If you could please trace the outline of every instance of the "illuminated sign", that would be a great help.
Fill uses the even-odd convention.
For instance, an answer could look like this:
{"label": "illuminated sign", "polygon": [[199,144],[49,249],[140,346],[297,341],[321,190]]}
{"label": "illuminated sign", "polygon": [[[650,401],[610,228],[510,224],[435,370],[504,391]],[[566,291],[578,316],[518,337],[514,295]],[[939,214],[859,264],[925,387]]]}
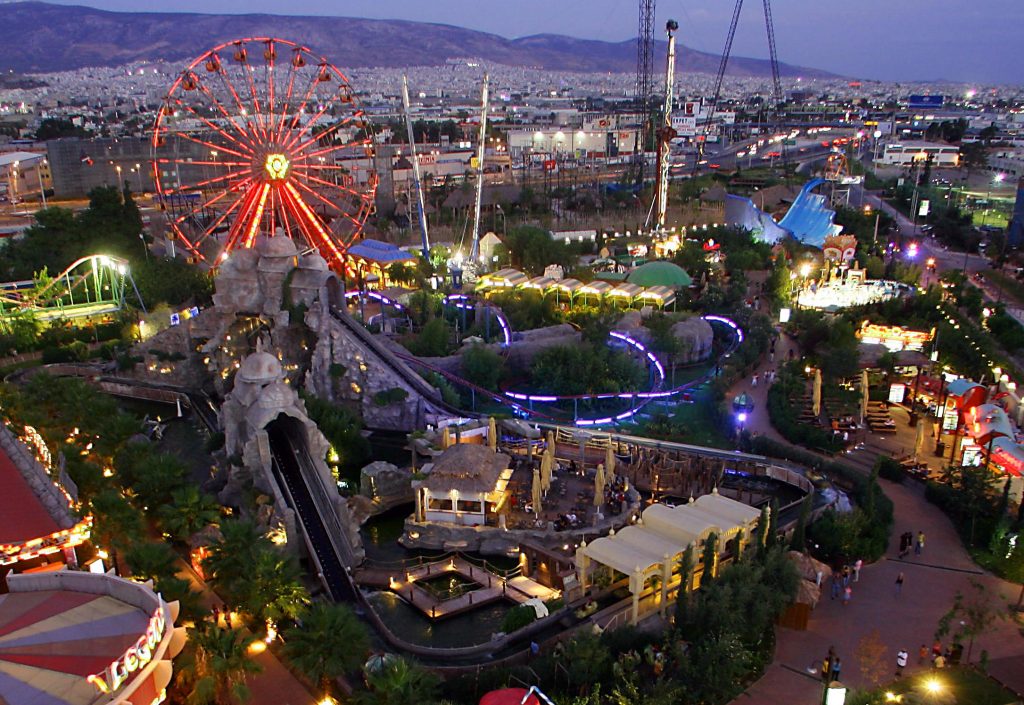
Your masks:
{"label": "illuminated sign", "polygon": [[906,386],[901,383],[895,383],[890,386],[888,401],[891,403],[902,403],[905,395]]}
{"label": "illuminated sign", "polygon": [[163,639],[165,627],[165,621],[163,607],[159,606],[150,621],[145,634],[121,656],[110,663],[103,672],[88,676],[87,680],[95,686],[100,693],[111,694],[115,692],[127,681],[131,674],[146,666],[153,658],[154,652]]}

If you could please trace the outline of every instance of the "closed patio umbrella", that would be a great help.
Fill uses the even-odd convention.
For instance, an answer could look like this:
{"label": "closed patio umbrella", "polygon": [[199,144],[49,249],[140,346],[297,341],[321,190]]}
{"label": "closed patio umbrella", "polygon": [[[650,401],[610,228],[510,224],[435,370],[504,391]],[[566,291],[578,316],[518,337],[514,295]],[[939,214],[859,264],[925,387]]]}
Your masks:
{"label": "closed patio umbrella", "polygon": [[603,499],[605,483],[605,479],[604,464],[598,464],[594,480],[595,489],[594,506],[599,507],[603,504]]}
{"label": "closed patio umbrella", "polygon": [[870,393],[868,373],[867,370],[863,370],[861,377],[861,424],[864,423],[868,413],[869,403],[869,391]]}
{"label": "closed patio umbrella", "polygon": [[815,417],[819,416],[821,412],[822,377],[820,369],[815,370],[813,385],[812,410]]}
{"label": "closed patio umbrella", "polygon": [[497,451],[497,431],[495,417],[489,417],[488,430],[488,445],[492,451]]}
{"label": "closed patio umbrella", "polygon": [[550,488],[551,484],[554,460],[552,448],[547,448],[542,456],[540,466],[540,471],[542,490],[545,492]]}
{"label": "closed patio umbrella", "polygon": [[532,491],[532,502],[535,515],[539,516],[542,509],[542,483],[539,468],[534,468],[533,472]]}
{"label": "closed patio umbrella", "polygon": [[606,478],[610,478],[614,477],[616,465],[616,460],[611,439],[609,439],[609,444],[606,450],[605,464],[605,472]]}

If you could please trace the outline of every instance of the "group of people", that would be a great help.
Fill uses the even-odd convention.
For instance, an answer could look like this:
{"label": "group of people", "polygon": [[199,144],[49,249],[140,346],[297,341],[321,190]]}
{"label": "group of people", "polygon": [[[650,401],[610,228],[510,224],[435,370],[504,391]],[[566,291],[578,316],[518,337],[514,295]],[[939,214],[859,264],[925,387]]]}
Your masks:
{"label": "group of people", "polygon": [[912,547],[916,555],[922,555],[924,549],[925,539],[925,535],[923,531],[918,531],[916,539],[912,531],[907,531],[900,535],[900,541],[899,558],[902,559],[908,555]]}
{"label": "group of people", "polygon": [[[846,606],[852,598],[852,588],[851,583],[859,582],[859,574],[863,564],[863,560],[859,559],[852,563],[845,564],[839,569],[833,570],[831,578],[831,599],[841,598],[844,606]],[[819,585],[822,577],[819,572]]]}
{"label": "group of people", "polygon": [[827,655],[823,660],[821,664],[820,672],[822,680],[827,684],[839,680],[842,666],[840,657],[836,653],[834,646],[830,646]]}

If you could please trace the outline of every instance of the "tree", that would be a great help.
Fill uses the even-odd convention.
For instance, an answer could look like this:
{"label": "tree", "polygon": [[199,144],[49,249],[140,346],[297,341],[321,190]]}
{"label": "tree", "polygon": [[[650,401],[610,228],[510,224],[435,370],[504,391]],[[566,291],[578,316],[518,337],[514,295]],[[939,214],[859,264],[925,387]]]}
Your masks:
{"label": "tree", "polygon": [[790,545],[791,550],[802,552],[806,551],[806,532],[808,523],[810,519],[814,493],[810,491],[804,498],[801,504],[801,510]]}
{"label": "tree", "polygon": [[968,143],[962,143],[960,147],[960,167],[966,169],[966,174],[965,181],[969,180],[972,172],[985,169],[988,164],[988,152],[987,147],[984,142],[980,141]]}
{"label": "tree", "polygon": [[952,632],[954,643],[960,643],[965,638],[969,640],[965,663],[970,663],[975,637],[986,632],[995,621],[1006,617],[997,598],[993,597],[987,588],[976,580],[970,579],[970,589],[966,595],[957,590],[952,607],[940,618],[935,639],[940,639]]}
{"label": "tree", "polygon": [[403,657],[386,660],[378,669],[366,672],[366,679],[369,690],[357,696],[358,705],[419,705],[432,702],[435,698],[439,688],[440,681],[437,676]]}
{"label": "tree", "polygon": [[717,550],[718,536],[713,531],[705,538],[702,560],[702,573],[700,583],[700,587],[703,589],[714,581],[717,562]]}
{"label": "tree", "polygon": [[252,522],[240,519],[227,520],[221,524],[221,539],[210,547],[209,553],[204,562],[204,568],[211,577],[210,582],[220,595],[231,605],[238,606],[248,593],[248,572],[259,554],[273,548],[272,543]]}
{"label": "tree", "polygon": [[592,684],[600,682],[609,672],[611,665],[611,660],[608,651],[602,643],[600,638],[590,632],[582,632],[566,643],[564,653],[564,660],[570,683],[582,692]]}
{"label": "tree", "polygon": [[296,618],[309,603],[310,598],[301,581],[301,573],[294,557],[284,554],[275,546],[264,547],[261,543],[262,548],[257,552],[249,569],[244,591],[239,597],[237,604],[240,608],[261,623],[269,620],[275,623]]}
{"label": "tree", "polygon": [[369,650],[370,642],[366,628],[348,605],[319,602],[302,613],[299,624],[286,630],[284,651],[291,664],[301,671],[306,677],[326,690],[329,682],[362,666]]}
{"label": "tree", "polygon": [[175,565],[177,557],[172,548],[164,543],[157,543],[146,541],[140,541],[130,548],[124,556],[131,569],[132,576],[141,580],[158,580],[175,577],[177,571]]}
{"label": "tree", "polygon": [[876,628],[861,638],[858,643],[855,654],[863,679],[877,687],[889,676],[889,665],[887,660],[888,648],[882,639],[879,630]]}
{"label": "tree", "polygon": [[162,529],[182,543],[209,525],[216,523],[220,517],[220,510],[216,501],[210,496],[203,493],[192,484],[172,490],[170,503],[159,507],[157,512]]}
{"label": "tree", "polygon": [[677,597],[676,610],[676,621],[679,623],[686,623],[692,585],[693,580],[694,562],[694,555],[693,544],[689,544],[680,558],[679,567],[680,585]]}
{"label": "tree", "polygon": [[463,376],[471,382],[492,391],[497,390],[498,383],[503,373],[504,358],[485,346],[475,345],[462,353],[460,363]]}
{"label": "tree", "polygon": [[204,622],[191,631],[187,649],[177,670],[178,684],[187,690],[186,705],[224,705],[233,701],[245,703],[250,698],[250,690],[244,681],[248,676],[262,672],[262,667],[251,659],[247,647],[257,639],[234,629],[221,629],[212,623]]}

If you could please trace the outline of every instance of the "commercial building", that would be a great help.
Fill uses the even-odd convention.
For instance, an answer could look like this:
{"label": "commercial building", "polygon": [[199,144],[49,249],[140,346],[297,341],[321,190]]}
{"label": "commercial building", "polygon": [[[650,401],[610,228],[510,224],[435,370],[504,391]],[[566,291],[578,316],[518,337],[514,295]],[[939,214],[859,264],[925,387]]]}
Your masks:
{"label": "commercial building", "polygon": [[0,593],[4,592],[7,579],[14,574],[36,574],[78,567],[79,559],[76,549],[88,541],[92,524],[91,517],[79,518],[72,513],[68,494],[50,479],[48,472],[51,464],[46,446],[31,427],[24,428],[21,441],[8,427],[0,425],[0,536]]}
{"label": "commercial building", "polygon": [[53,186],[50,165],[46,155],[41,153],[17,151],[0,154],[0,192],[7,197],[10,202],[17,203],[26,200],[41,200],[41,193],[51,194]]}
{"label": "commercial building", "polygon": [[919,141],[904,141],[885,144],[882,154],[877,159],[878,164],[893,166],[913,166],[917,164],[923,165],[930,160],[933,167],[939,168],[959,166],[959,148],[955,146]]}
{"label": "commercial building", "polygon": [[172,658],[179,653],[186,640],[185,627],[174,628],[179,604],[166,602],[148,586],[111,575],[72,571],[35,575],[20,575],[9,578],[10,593],[0,595],[0,703],[7,705],[158,705],[166,700],[166,689],[172,677]]}
{"label": "commercial building", "polygon": [[[58,198],[84,198],[92,189],[102,186],[122,185],[127,181],[133,191],[140,193],[154,191],[151,162],[152,158],[152,148],[149,138],[141,137],[101,138],[92,139],[64,138],[47,142],[47,155],[51,170],[54,195]],[[165,171],[163,177],[172,181],[175,175]]]}

